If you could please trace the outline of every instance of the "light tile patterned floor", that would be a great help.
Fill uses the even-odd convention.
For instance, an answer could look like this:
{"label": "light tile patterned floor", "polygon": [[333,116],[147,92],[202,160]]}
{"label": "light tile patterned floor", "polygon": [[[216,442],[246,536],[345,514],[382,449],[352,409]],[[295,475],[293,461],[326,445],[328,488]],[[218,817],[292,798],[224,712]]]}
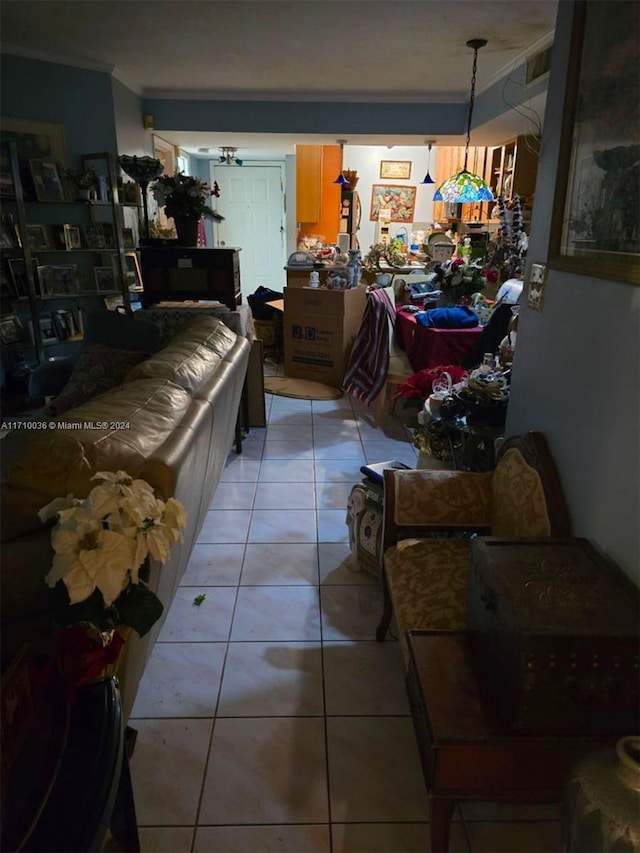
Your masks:
{"label": "light tile patterned floor", "polygon": [[[422,853],[429,850],[428,806],[405,692],[401,657],[397,642],[375,643],[374,631],[380,610],[380,593],[374,578],[349,569],[345,505],[350,486],[360,479],[361,464],[395,457],[415,465],[417,455],[399,418],[389,418],[383,429],[373,430],[367,409],[347,397],[326,403],[267,396],[268,428],[250,430],[240,457],[231,451],[221,482],[140,687],[130,723],[139,731],[132,767],[142,851],[217,853]],[[456,811],[451,833],[450,851],[554,851],[560,849],[558,809],[467,804]],[[201,606],[192,605],[198,594],[207,595]]]}

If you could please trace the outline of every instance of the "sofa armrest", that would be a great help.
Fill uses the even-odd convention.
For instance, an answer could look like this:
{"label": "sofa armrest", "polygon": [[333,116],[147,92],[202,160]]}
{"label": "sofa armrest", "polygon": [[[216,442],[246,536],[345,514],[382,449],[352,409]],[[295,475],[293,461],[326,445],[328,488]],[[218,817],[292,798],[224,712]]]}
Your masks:
{"label": "sofa armrest", "polygon": [[480,473],[416,469],[412,470],[389,470],[384,472],[385,483],[384,498],[384,542],[385,548],[397,540],[399,534],[419,535],[420,531],[454,530],[475,530],[482,532],[489,531],[491,519],[491,488],[493,472]]}

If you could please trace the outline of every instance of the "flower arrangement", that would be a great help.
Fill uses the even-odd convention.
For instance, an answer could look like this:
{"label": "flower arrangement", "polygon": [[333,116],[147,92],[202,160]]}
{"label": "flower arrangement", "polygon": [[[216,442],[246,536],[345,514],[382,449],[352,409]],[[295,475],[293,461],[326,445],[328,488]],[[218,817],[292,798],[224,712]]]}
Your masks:
{"label": "flower arrangement", "polygon": [[80,622],[95,626],[99,632],[107,634],[119,626],[129,626],[142,637],[162,615],[163,605],[148,587],[151,557],[162,563],[166,561],[172,545],[181,538],[180,529],[186,524],[186,513],[181,503],[170,497],[166,502],[155,497],[152,487],[145,480],[135,479],[124,471],[97,473],[92,479],[98,483],[84,500],[69,496],[55,499],[40,510],[39,517],[43,522],[56,517],[51,537],[54,554],[52,567],[44,580],[54,589],[53,607],[56,620],[65,627]]}
{"label": "flower arrangement", "polygon": [[402,267],[406,262],[406,257],[401,253],[402,241],[398,239],[394,239],[387,243],[377,243],[372,245],[367,253],[362,260],[362,264],[365,269],[370,272],[381,272],[381,261],[385,260],[390,267]]}
{"label": "flower arrangement", "polygon": [[220,194],[219,185],[215,182],[212,188],[200,178],[186,175],[180,170],[171,175],[162,175],[151,187],[153,197],[160,206],[164,207],[167,217],[199,219],[204,216],[222,222],[223,217],[205,203],[212,196],[217,198]]}

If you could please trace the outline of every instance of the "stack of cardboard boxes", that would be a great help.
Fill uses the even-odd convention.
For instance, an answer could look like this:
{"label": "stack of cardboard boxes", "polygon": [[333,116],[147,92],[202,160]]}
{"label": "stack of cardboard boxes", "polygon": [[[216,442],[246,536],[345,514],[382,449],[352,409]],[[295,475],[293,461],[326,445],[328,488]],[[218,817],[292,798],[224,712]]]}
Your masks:
{"label": "stack of cardboard boxes", "polygon": [[303,286],[289,281],[284,293],[284,315],[283,326],[285,374],[290,377],[311,380],[338,387],[342,385],[354,340],[360,327],[366,301],[366,286],[345,290],[333,290]]}

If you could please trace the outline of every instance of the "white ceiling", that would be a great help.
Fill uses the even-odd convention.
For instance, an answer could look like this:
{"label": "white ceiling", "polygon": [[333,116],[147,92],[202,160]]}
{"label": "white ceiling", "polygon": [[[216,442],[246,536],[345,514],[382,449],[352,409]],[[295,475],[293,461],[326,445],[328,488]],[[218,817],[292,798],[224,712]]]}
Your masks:
{"label": "white ceiling", "polygon": [[[467,101],[473,54],[465,42],[472,38],[486,38],[489,44],[479,52],[477,92],[502,77],[523,60],[551,42],[558,0],[28,0],[1,0],[1,47],[7,51],[111,72],[139,94],[154,97],[394,101]],[[282,151],[297,141],[336,141],[318,137],[290,140],[236,134],[205,135],[166,133],[164,137],[194,153],[198,147],[238,146],[246,158],[249,150]],[[397,140],[375,137],[358,139],[358,144],[383,144]],[[425,139],[405,138],[403,144],[423,144]],[[487,145],[474,131],[474,143]]]}

